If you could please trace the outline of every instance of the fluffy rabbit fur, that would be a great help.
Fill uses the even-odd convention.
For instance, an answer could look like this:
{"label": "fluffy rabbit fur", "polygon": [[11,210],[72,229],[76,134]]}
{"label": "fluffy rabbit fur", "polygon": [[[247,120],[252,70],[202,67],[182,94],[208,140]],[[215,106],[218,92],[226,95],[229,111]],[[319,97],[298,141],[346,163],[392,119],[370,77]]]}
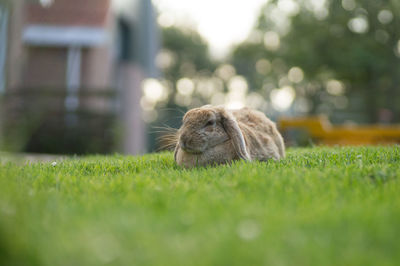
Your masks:
{"label": "fluffy rabbit fur", "polygon": [[271,159],[278,160],[285,156],[285,150],[283,138],[277,129],[275,124],[262,113],[248,108],[232,111],[228,110],[223,107],[215,107],[208,105],[202,107],[189,110],[183,117],[183,123],[177,134],[178,139],[175,148],[174,158],[178,165],[189,168],[196,166],[202,166],[229,163],[233,160],[243,159],[249,161],[255,160],[264,161]]}

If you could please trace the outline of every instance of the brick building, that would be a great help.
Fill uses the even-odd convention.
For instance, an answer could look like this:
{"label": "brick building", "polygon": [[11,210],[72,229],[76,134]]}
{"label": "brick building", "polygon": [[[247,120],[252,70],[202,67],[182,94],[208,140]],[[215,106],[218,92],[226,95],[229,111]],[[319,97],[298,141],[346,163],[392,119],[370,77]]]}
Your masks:
{"label": "brick building", "polygon": [[[60,93],[64,97],[57,97],[43,104],[56,105],[56,111],[47,112],[46,117],[50,120],[63,108],[63,116],[68,115],[69,119],[62,118],[68,124],[79,118],[78,110],[88,110],[100,114],[115,112],[124,127],[122,146],[119,150],[128,153],[139,153],[145,150],[145,130],[141,117],[141,112],[139,103],[141,95],[141,82],[144,78],[157,76],[157,70],[154,65],[154,59],[158,46],[157,32],[154,13],[151,1],[143,0],[84,0],[55,0],[49,5],[44,6],[37,1],[27,0],[15,0],[7,2],[0,2],[0,74],[0,93],[7,95],[20,95],[35,94],[36,98],[41,98],[41,92]],[[7,112],[14,112],[4,108],[3,115],[8,116]],[[114,95],[114,97],[102,97],[98,95]],[[40,105],[44,101],[37,101],[36,106]],[[82,97],[83,94],[92,96]]]}

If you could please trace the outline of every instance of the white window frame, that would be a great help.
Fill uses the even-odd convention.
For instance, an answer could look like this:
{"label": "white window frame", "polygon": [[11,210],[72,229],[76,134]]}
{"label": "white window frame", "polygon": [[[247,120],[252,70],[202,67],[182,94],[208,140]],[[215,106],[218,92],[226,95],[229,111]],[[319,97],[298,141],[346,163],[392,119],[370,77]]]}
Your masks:
{"label": "white window frame", "polygon": [[108,34],[103,28],[99,27],[73,26],[58,26],[50,25],[35,24],[25,27],[22,38],[25,43],[32,46],[53,47],[67,47],[67,62],[66,81],[67,95],[64,104],[68,111],[76,111],[79,106],[79,99],[78,95],[81,82],[82,47],[96,47],[104,45],[110,40]]}
{"label": "white window frame", "polygon": [[8,38],[8,24],[9,12],[6,6],[0,4],[0,94],[1,94],[5,93],[6,87],[6,62],[7,56]]}

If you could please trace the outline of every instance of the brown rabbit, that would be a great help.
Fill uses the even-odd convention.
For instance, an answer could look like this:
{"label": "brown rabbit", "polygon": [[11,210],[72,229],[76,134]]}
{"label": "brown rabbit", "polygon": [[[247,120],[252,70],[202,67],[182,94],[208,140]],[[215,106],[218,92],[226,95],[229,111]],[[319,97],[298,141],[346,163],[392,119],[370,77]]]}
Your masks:
{"label": "brown rabbit", "polygon": [[209,165],[229,163],[233,160],[243,159],[249,161],[255,160],[264,161],[271,159],[278,160],[285,156],[285,149],[283,139],[273,122],[262,113],[248,108],[244,108],[239,110],[231,111],[219,106],[217,107],[207,105],[202,107],[189,110],[183,117],[183,123],[177,134],[178,140],[176,144],[174,157],[177,164],[186,167],[202,166]]}

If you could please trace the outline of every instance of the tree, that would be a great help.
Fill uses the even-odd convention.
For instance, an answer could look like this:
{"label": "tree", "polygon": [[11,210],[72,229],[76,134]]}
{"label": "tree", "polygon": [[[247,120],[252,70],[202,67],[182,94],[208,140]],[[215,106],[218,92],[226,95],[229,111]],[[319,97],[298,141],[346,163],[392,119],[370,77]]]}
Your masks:
{"label": "tree", "polygon": [[[158,130],[160,128],[170,127],[177,128],[180,124],[181,118],[183,113],[190,108],[208,103],[208,99],[204,98],[201,92],[202,82],[211,78],[216,67],[216,64],[211,59],[209,54],[208,45],[196,31],[190,29],[174,27],[166,27],[162,29],[162,48],[157,58],[157,64],[163,73],[163,77],[159,80],[153,82],[159,82],[160,87],[164,90],[165,96],[153,102],[148,102],[149,106],[147,106],[146,94],[143,102],[145,114],[150,115],[148,122],[150,122],[150,150],[155,149],[157,145],[156,139],[165,133],[165,129]],[[178,87],[183,87],[184,92]]]}
{"label": "tree", "polygon": [[[344,87],[350,103],[345,109],[351,111],[360,102],[369,122],[376,122],[385,119],[379,116],[382,109],[389,109],[392,114],[392,122],[399,122],[400,116],[399,88],[400,38],[400,1],[388,1],[348,0],[338,1],[328,0],[319,2],[307,0],[295,2],[290,0],[274,0],[269,2],[263,7],[253,34],[263,36],[257,40],[247,41],[236,48],[233,54],[233,60],[239,72],[247,77],[255,90],[261,89],[267,78],[274,86],[279,87],[287,83],[291,83],[300,97],[311,99],[313,105],[308,112],[315,113],[326,112],[332,114],[336,110],[345,107],[344,105],[326,107],[341,95]],[[255,61],[265,58],[272,63],[272,70],[266,78],[265,73],[258,73],[255,68]],[[297,82],[288,81],[288,72],[294,66],[299,67],[304,74],[304,80]]]}

